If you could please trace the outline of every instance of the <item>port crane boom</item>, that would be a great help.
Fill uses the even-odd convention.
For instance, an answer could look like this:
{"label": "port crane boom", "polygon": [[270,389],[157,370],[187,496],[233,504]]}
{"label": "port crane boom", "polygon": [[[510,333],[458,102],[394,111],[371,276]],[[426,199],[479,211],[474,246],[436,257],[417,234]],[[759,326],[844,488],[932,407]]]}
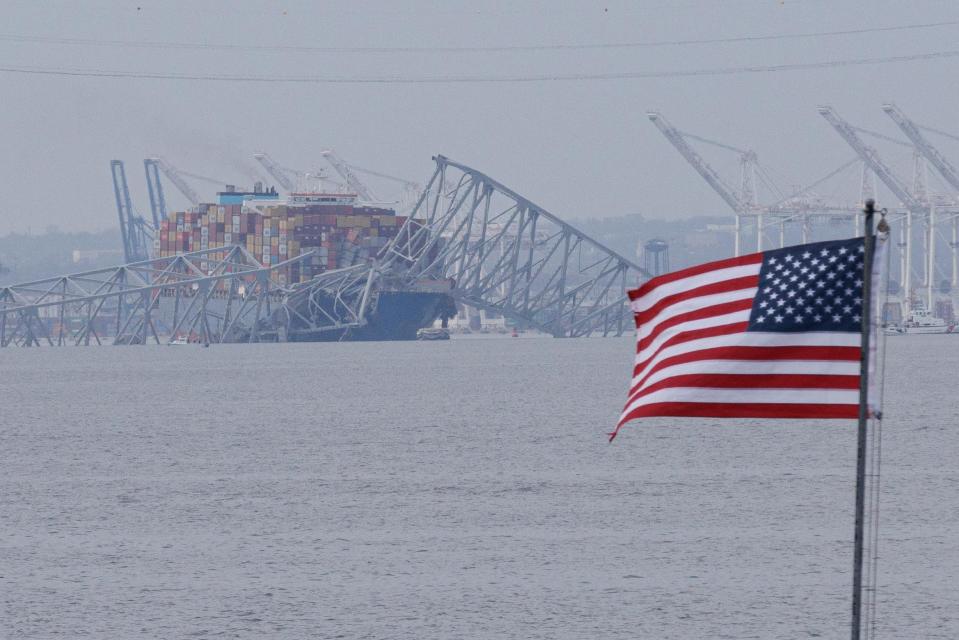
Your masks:
{"label": "port crane boom", "polygon": [[[757,164],[757,156],[754,152],[679,131],[673,126],[658,112],[648,112],[647,116],[686,160],[727,204],[735,212],[734,255],[740,255],[741,244],[740,235],[743,216],[756,214],[757,250],[762,248],[763,224],[759,215],[761,211],[758,206],[755,185],[755,176]],[[693,139],[737,153],[740,157],[741,173],[741,182],[739,194],[726,183],[712,167],[692,148],[686,139]],[[781,224],[781,238],[785,237],[783,228]]]}
{"label": "port crane boom", "polygon": [[[687,136],[674,127],[659,112],[648,112],[647,116],[667,139],[725,202],[736,214],[743,214],[748,212],[749,206],[718,174],[686,141]],[[738,152],[742,150],[728,147]]]}
{"label": "port crane boom", "polygon": [[285,191],[290,192],[296,191],[296,186],[293,181],[289,177],[283,168],[278,165],[268,154],[261,152],[256,152],[254,157]]}
{"label": "port crane boom", "polygon": [[157,166],[183,195],[184,195],[191,204],[195,206],[200,203],[200,196],[185,181],[178,170],[162,158],[157,157],[149,159],[155,162]]}
{"label": "port crane boom", "polygon": [[378,200],[373,193],[355,174],[352,167],[344,161],[336,154],[334,150],[330,149],[320,153],[346,182],[348,187],[352,190],[363,200],[370,202],[374,202]]}
{"label": "port crane boom", "polygon": [[883,161],[874,148],[866,144],[857,133],[857,129],[840,117],[831,106],[820,106],[818,111],[836,131],[862,159],[871,171],[882,181],[909,211],[922,213],[928,208],[915,196],[911,193],[905,182],[895,175],[888,165]]}
{"label": "port crane boom", "polygon": [[882,109],[899,127],[920,152],[936,169],[953,188],[959,191],[959,172],[926,138],[920,131],[918,126],[910,119],[894,104],[884,104]]}

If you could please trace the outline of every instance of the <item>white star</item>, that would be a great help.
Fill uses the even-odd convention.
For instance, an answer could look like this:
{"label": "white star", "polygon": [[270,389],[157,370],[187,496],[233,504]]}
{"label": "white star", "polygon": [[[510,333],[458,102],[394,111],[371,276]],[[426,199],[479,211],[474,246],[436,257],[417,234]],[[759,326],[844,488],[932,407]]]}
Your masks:
{"label": "white star", "polygon": [[825,286],[825,285],[824,281],[818,280],[816,282],[816,286],[819,288],[821,288]]}
{"label": "white star", "polygon": [[796,292],[791,290],[789,291],[787,291],[787,296],[791,298],[796,296]]}
{"label": "white star", "polygon": [[793,275],[788,279],[792,282],[796,282],[797,281],[799,277],[797,275]]}
{"label": "white star", "polygon": [[777,306],[781,306],[780,307],[784,305],[786,301],[784,299],[780,299],[776,301]]}
{"label": "white star", "polygon": [[836,267],[839,271],[845,270],[846,266],[845,263],[839,263]]}
{"label": "white star", "polygon": [[784,258],[786,262],[791,262],[793,261],[793,257],[791,254],[787,254]]}
{"label": "white star", "polygon": [[764,307],[768,306],[768,302],[764,300],[759,303],[759,307],[762,308],[766,308]]}
{"label": "white star", "polygon": [[818,265],[820,263],[819,259],[813,259],[810,264],[816,266],[814,265]]}
{"label": "white star", "polygon": [[829,279],[833,279],[836,277],[836,273],[834,272],[828,272],[825,276]]}
{"label": "white star", "polygon": [[805,288],[807,285],[807,283],[805,282],[799,282],[798,285],[797,285],[800,290]]}
{"label": "white star", "polygon": [[837,256],[834,255],[829,257],[829,261],[830,263],[834,263],[837,259]]}
{"label": "white star", "polygon": [[820,252],[820,256],[823,257],[827,257],[830,255],[828,251],[829,250],[823,249]]}
{"label": "white star", "polygon": [[850,254],[847,259],[848,261],[853,262],[857,259],[855,255],[856,254]]}
{"label": "white star", "polygon": [[774,318],[777,323],[781,323],[783,320],[783,316],[779,315],[776,315],[775,318]]}
{"label": "white star", "polygon": [[805,274],[808,272],[809,272],[809,268],[805,266],[804,266],[800,269],[800,273]]}
{"label": "white star", "polygon": [[820,315],[815,315],[814,318],[816,322],[821,322],[822,318],[822,316]]}
{"label": "white star", "polygon": [[761,323],[765,321],[765,319],[763,316],[759,316],[755,319],[757,323]]}
{"label": "white star", "polygon": [[799,323],[801,323],[803,320],[803,316],[799,315],[796,315],[795,317],[795,321]]}
{"label": "white star", "polygon": [[783,269],[783,265],[781,264],[777,264],[775,267],[776,270],[780,271]]}
{"label": "white star", "polygon": [[833,308],[831,305],[827,305],[824,307],[824,311],[828,313],[831,313]]}
{"label": "white star", "polygon": [[864,253],[864,246],[860,245],[858,248],[858,253]]}
{"label": "white star", "polygon": [[859,322],[861,321],[861,316],[858,314],[854,314],[853,317],[854,321]]}
{"label": "white star", "polygon": [[772,265],[776,264],[777,263],[777,259],[774,257],[773,257],[769,259],[769,264]]}
{"label": "white star", "polygon": [[773,291],[772,287],[765,287],[763,290],[764,293],[768,294],[772,292]]}
{"label": "white star", "polygon": [[775,278],[772,283],[777,285],[781,283],[781,278]]}
{"label": "white star", "polygon": [[863,280],[861,279],[857,279],[854,284],[857,288],[861,288],[863,285]]}
{"label": "white star", "polygon": [[849,295],[851,296],[853,292],[853,289],[849,288],[844,289],[845,295]]}
{"label": "white star", "polygon": [[783,290],[787,289],[788,285],[787,283],[783,283],[779,285],[779,289],[782,290]]}
{"label": "white star", "polygon": [[842,298],[837,296],[834,300],[836,305],[841,305],[842,303]]}
{"label": "white star", "polygon": [[788,314],[793,314],[794,312],[794,308],[790,306],[785,308],[785,312]]}
{"label": "white star", "polygon": [[805,312],[812,315],[813,309],[811,306],[806,306],[805,308]]}
{"label": "white star", "polygon": [[824,304],[823,303],[823,298],[819,297],[818,296],[815,300],[816,303],[820,305]]}
{"label": "white star", "polygon": [[823,263],[822,263],[818,265],[818,269],[820,272],[824,271],[827,267],[827,265]]}
{"label": "white star", "polygon": [[770,297],[770,299],[774,300],[779,297],[777,296],[780,294],[776,293],[772,293],[769,297]]}
{"label": "white star", "polygon": [[847,306],[843,306],[843,312],[847,314],[849,314],[850,313],[852,309],[850,306],[846,305]]}
{"label": "white star", "polygon": [[839,251],[838,249],[839,254],[843,254],[843,255],[847,253],[847,249],[844,247],[840,247]]}
{"label": "white star", "polygon": [[802,258],[807,260],[811,257],[811,253],[809,251],[805,251],[802,255]]}
{"label": "white star", "polygon": [[840,322],[841,320],[841,316],[839,315],[833,315],[832,317],[834,322]]}

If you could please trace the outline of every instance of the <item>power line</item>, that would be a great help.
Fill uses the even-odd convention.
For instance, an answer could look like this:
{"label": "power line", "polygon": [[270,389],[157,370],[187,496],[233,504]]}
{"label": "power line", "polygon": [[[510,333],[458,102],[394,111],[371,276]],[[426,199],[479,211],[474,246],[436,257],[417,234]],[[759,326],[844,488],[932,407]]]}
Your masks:
{"label": "power line", "polygon": [[727,67],[669,71],[646,71],[595,73],[499,76],[477,75],[421,76],[252,76],[213,74],[124,71],[112,70],[0,66],[0,73],[55,76],[219,82],[274,84],[453,84],[476,83],[516,83],[654,79],[784,72],[931,60],[959,57],[959,49],[908,55],[849,59],[804,63],[758,66]]}
{"label": "power line", "polygon": [[739,43],[859,35],[935,28],[959,25],[959,21],[943,21],[937,22],[844,30],[785,34],[772,34],[719,38],[573,44],[444,47],[440,46],[422,47],[330,47],[291,45],[270,45],[118,40],[103,40],[32,35],[0,34],[0,41],[70,45],[173,49],[272,52],[355,53],[462,53],[582,50],[599,50]]}

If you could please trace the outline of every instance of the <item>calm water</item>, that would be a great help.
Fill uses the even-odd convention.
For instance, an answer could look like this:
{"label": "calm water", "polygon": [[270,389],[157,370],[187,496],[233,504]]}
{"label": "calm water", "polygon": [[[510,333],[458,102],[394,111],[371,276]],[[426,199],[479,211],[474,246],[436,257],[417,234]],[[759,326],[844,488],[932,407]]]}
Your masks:
{"label": "calm water", "polygon": [[[654,419],[625,428],[613,446],[605,440],[624,399],[632,340],[473,339],[436,343],[408,343],[2,350],[0,366],[0,638],[306,638],[844,638],[848,633],[854,464],[853,424]],[[959,367],[959,336],[917,336],[890,339],[879,604],[881,638],[959,638],[959,489],[956,372]]]}

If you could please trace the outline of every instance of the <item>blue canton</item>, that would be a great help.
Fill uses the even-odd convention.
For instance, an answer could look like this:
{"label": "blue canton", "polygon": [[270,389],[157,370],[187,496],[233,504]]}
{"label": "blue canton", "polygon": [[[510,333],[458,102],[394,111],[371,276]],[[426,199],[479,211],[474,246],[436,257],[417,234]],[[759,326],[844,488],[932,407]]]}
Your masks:
{"label": "blue canton", "polygon": [[754,298],[748,331],[781,332],[831,331],[861,332],[863,280],[864,238],[821,242],[765,251],[760,272],[759,290]]}

